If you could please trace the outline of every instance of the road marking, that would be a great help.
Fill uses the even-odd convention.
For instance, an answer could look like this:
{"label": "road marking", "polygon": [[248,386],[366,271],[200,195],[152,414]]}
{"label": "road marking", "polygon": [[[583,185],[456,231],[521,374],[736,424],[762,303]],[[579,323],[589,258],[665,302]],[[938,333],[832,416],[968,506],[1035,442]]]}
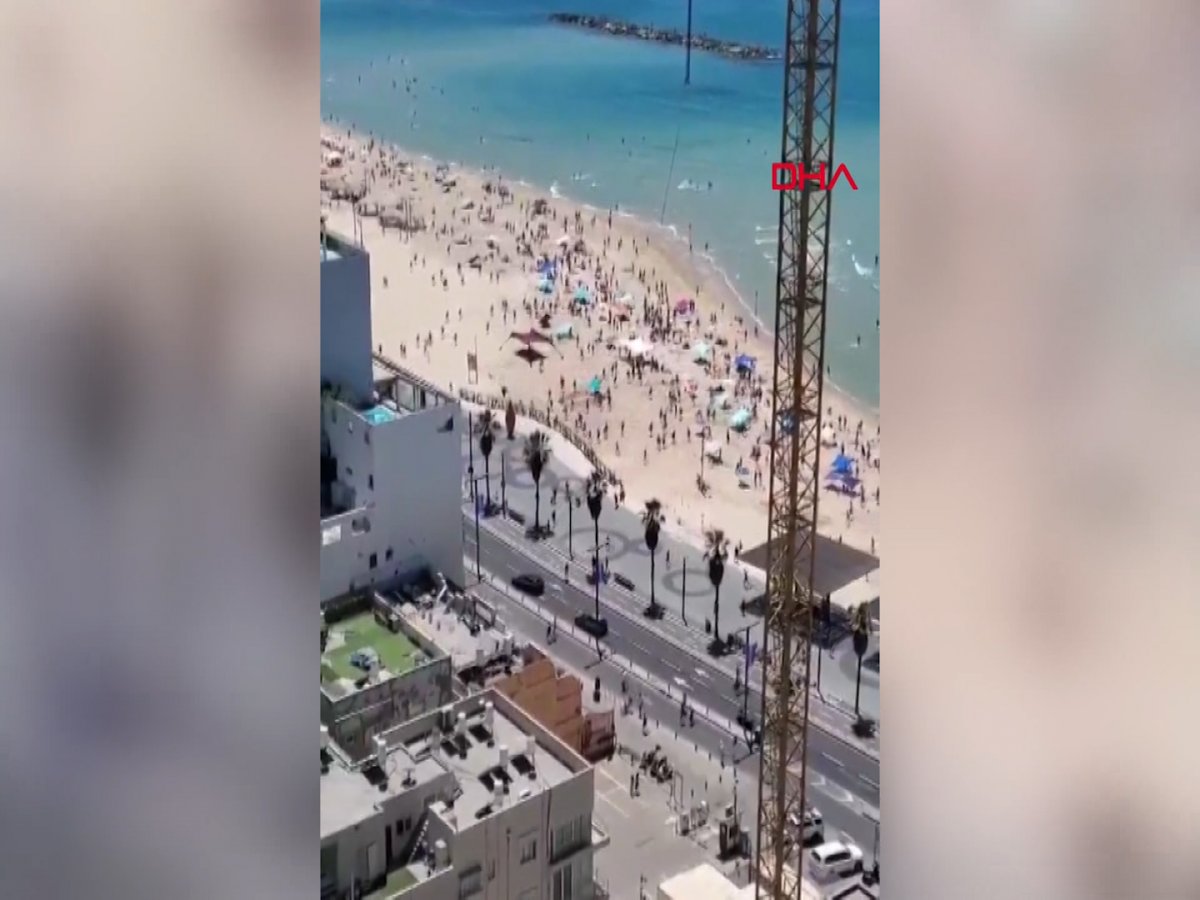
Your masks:
{"label": "road marking", "polygon": [[858,778],[864,782],[877,790],[881,789],[879,783],[868,777],[860,773],[859,772]]}
{"label": "road marking", "polygon": [[597,792],[597,796],[603,801],[609,804],[618,814],[627,819],[630,818],[629,814],[623,810],[620,806],[610,799],[602,792]]}
{"label": "road marking", "polygon": [[695,671],[697,677],[701,679],[709,680],[709,676],[706,672],[699,668],[697,668],[693,671]]}
{"label": "road marking", "polygon": [[844,763],[827,753],[823,752],[820,754],[839,768],[844,768]]}

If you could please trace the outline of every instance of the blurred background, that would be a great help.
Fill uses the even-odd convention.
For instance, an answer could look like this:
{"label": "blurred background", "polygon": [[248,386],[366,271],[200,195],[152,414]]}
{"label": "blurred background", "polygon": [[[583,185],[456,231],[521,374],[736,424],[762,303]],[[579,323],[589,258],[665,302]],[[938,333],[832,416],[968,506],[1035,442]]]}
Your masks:
{"label": "blurred background", "polygon": [[[889,818],[889,898],[1200,898],[1200,699],[1200,539],[1198,282],[1200,9],[1193,0],[1154,3],[912,0],[883,6],[881,35],[880,231],[890,268],[883,282],[880,403],[889,422],[887,714],[883,791]],[[187,7],[139,2],[0,5],[3,135],[0,145],[0,410],[0,896],[291,897],[316,894],[317,777],[312,757],[316,548],[311,538],[318,452],[310,395],[317,378],[316,157],[320,88],[317,3],[247,0]]]}
{"label": "blurred background", "polygon": [[316,895],[318,809],[314,733],[316,547],[311,524],[318,501],[316,412],[310,401],[317,376],[317,186],[312,149],[319,120],[317,4],[249,0],[183,5],[133,1],[122,3],[0,4],[0,105],[4,118],[0,148],[0,486],[0,897],[299,897]]}
{"label": "blurred background", "polygon": [[881,27],[881,246],[890,263],[883,282],[881,404],[890,434],[883,576],[890,599],[886,645],[890,678],[881,696],[890,728],[883,746],[883,804],[889,819],[888,897],[1200,898],[1200,654],[1200,476],[1192,462],[1199,450],[1200,318],[1195,298],[1200,276],[1200,120],[1193,97],[1200,80],[1200,6],[1193,2],[1002,2],[971,4],[915,0],[884,6]]}

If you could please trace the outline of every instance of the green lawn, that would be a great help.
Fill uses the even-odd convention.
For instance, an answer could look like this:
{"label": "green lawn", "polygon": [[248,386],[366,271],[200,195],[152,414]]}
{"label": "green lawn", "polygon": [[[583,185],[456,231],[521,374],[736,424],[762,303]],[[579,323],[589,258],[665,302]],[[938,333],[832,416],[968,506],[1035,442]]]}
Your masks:
{"label": "green lawn", "polygon": [[365,673],[350,663],[350,657],[359,648],[370,646],[378,653],[383,666],[393,673],[402,673],[423,661],[425,655],[405,635],[391,632],[377,623],[372,612],[366,612],[337,623],[331,627],[331,642],[334,634],[340,632],[346,641],[335,649],[328,650],[322,657],[322,680],[328,680],[332,677],[344,677],[355,681]]}
{"label": "green lawn", "polygon": [[380,888],[367,896],[367,900],[384,900],[403,890],[416,882],[415,876],[406,867],[391,871],[388,875],[386,883]]}

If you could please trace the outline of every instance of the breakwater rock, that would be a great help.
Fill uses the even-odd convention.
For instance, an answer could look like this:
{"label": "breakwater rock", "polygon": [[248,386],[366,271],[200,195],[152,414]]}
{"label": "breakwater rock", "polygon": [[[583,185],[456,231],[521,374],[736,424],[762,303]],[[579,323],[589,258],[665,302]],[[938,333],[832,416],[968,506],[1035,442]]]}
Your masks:
{"label": "breakwater rock", "polygon": [[[550,14],[549,19],[557,24],[623,37],[658,43],[684,46],[687,35],[677,30],[659,28],[627,22],[602,16],[574,13],[558,12]],[[783,54],[778,50],[764,46],[727,41],[700,34],[692,34],[691,43],[693,50],[715,53],[727,58],[746,61],[775,61],[783,59]]]}

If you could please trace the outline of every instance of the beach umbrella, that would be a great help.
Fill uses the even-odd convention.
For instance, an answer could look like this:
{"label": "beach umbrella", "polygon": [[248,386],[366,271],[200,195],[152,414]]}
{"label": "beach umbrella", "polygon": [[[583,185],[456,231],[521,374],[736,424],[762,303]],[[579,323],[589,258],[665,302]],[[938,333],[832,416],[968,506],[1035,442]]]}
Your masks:
{"label": "beach umbrella", "polygon": [[741,354],[735,358],[735,368],[740,372],[753,372],[755,368],[756,364],[755,358],[746,354]]}
{"label": "beach umbrella", "polygon": [[693,346],[693,356],[696,361],[707,361],[711,352],[711,346],[704,342],[699,342]]}
{"label": "beach umbrella", "polygon": [[560,247],[564,247],[570,245],[571,239],[568,235],[564,234],[557,239],[555,243]]}
{"label": "beach umbrella", "polygon": [[831,468],[832,472],[838,475],[854,475],[855,461],[850,457],[840,452],[833,461]]}
{"label": "beach umbrella", "polygon": [[595,376],[588,382],[588,392],[592,395],[598,395],[602,389],[602,383],[599,376]]}
{"label": "beach umbrella", "polygon": [[625,342],[625,347],[631,355],[636,357],[645,355],[649,353],[653,350],[653,345],[638,337]]}
{"label": "beach umbrella", "polygon": [[616,302],[621,305],[632,308],[635,304],[634,299],[630,293],[625,292],[618,298]]}
{"label": "beach umbrella", "polygon": [[752,416],[750,411],[743,407],[734,412],[730,417],[729,422],[730,426],[736,430],[740,431],[749,426]]}
{"label": "beach umbrella", "polygon": [[486,243],[490,246],[494,247],[499,245],[499,238],[494,235],[489,235],[486,239]]}
{"label": "beach umbrella", "polygon": [[541,278],[538,283],[538,290],[542,293],[547,294],[553,292],[553,284],[548,278]]}
{"label": "beach umbrella", "polygon": [[706,455],[712,459],[719,461],[721,459],[723,447],[718,441],[707,441],[704,446],[704,451]]}
{"label": "beach umbrella", "polygon": [[675,308],[675,312],[679,314],[686,314],[691,312],[694,308],[694,301],[690,298],[680,298],[676,303]]}
{"label": "beach umbrella", "polygon": [[587,288],[581,284],[576,288],[573,298],[575,302],[586,304],[590,302],[590,294]]}
{"label": "beach umbrella", "polygon": [[555,337],[560,339],[567,338],[573,335],[573,325],[570,323],[563,323],[555,327],[554,332]]}

